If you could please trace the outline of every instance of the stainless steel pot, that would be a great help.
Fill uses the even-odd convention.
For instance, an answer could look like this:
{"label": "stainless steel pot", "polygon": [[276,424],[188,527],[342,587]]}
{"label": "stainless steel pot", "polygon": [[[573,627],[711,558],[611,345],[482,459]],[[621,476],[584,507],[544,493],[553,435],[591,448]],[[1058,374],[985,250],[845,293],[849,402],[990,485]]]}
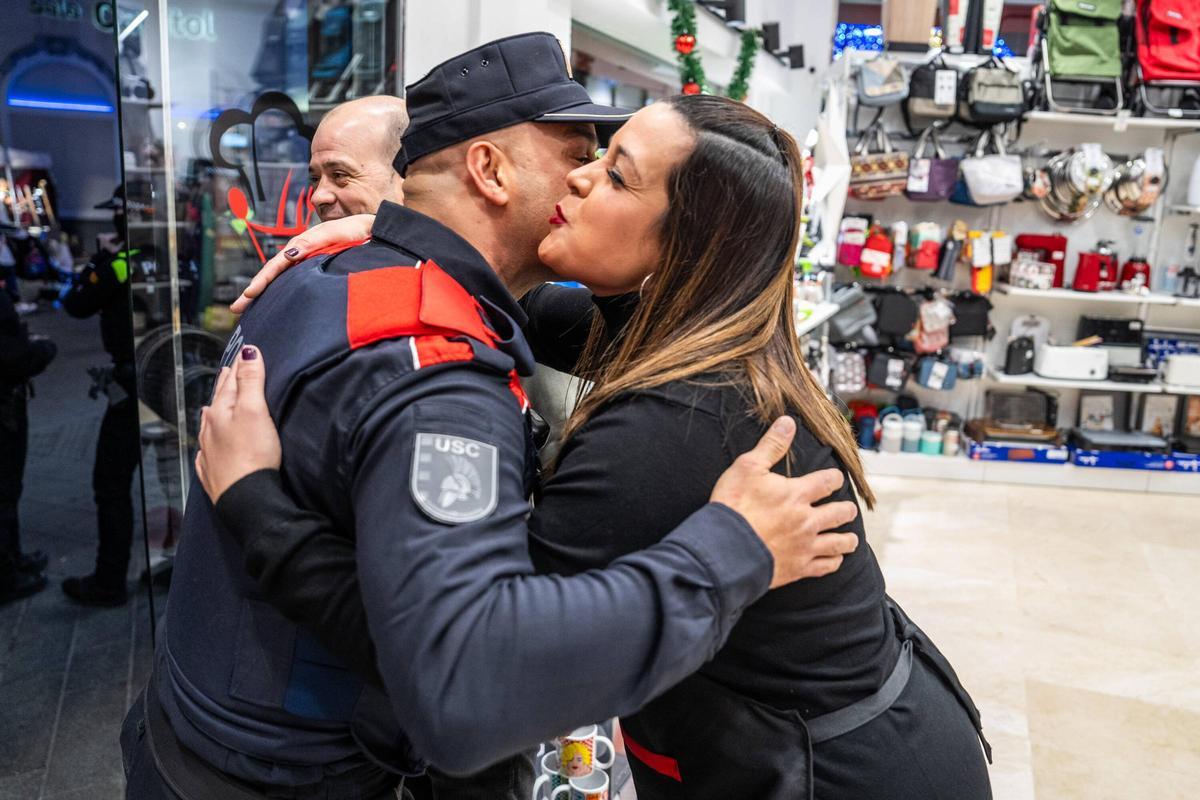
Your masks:
{"label": "stainless steel pot", "polygon": [[1109,189],[1116,177],[1116,171],[1110,158],[1101,152],[1097,158],[1091,160],[1083,147],[1066,150],[1051,158],[1046,167],[1050,182],[1050,191],[1040,200],[1039,205],[1046,214],[1059,221],[1074,222],[1090,217],[1101,204],[1103,194]]}
{"label": "stainless steel pot", "polygon": [[1165,189],[1169,178],[1168,168],[1163,164],[1161,156],[1153,160],[1155,167],[1151,166],[1146,156],[1140,156],[1117,166],[1115,179],[1104,195],[1105,204],[1113,212],[1123,216],[1140,216],[1150,209]]}

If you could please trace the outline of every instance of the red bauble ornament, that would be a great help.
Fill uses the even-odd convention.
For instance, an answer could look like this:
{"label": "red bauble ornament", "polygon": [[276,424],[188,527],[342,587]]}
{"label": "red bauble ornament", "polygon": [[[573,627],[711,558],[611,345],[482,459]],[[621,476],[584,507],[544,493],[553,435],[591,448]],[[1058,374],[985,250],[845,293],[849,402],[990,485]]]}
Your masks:
{"label": "red bauble ornament", "polygon": [[693,52],[696,44],[696,37],[691,34],[681,34],[675,38],[675,48],[680,54],[687,55]]}
{"label": "red bauble ornament", "polygon": [[682,93],[686,95],[697,95],[701,93],[701,86],[694,82],[687,82],[682,87]]}

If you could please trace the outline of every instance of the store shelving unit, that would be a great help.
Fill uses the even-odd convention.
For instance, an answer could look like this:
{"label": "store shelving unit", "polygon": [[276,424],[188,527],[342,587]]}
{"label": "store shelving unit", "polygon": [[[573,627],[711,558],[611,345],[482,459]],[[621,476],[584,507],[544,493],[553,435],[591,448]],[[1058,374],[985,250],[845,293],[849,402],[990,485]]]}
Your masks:
{"label": "store shelving unit", "polygon": [[[867,213],[888,220],[930,219],[944,225],[957,217],[980,229],[1002,229],[1013,234],[1029,231],[1061,230],[1071,239],[1067,269],[1068,284],[1077,253],[1098,239],[1115,239],[1123,256],[1136,249],[1157,267],[1151,286],[1161,288],[1164,273],[1160,245],[1178,242],[1177,227],[1200,213],[1200,207],[1187,206],[1176,188],[1138,218],[1118,217],[1102,207],[1095,217],[1073,226],[1057,224],[1041,214],[1035,203],[1021,202],[978,209],[929,205],[907,207],[905,198],[892,198],[875,205],[850,200],[845,213]],[[1177,492],[1200,496],[1200,475],[1184,472],[1159,472],[1020,462],[972,461],[968,458],[864,452],[863,457],[871,474],[1153,492]],[[1077,292],[1070,289],[1032,290],[997,283],[990,295],[998,335],[993,340],[962,344],[985,351],[990,365],[1001,364],[1009,321],[1022,314],[1035,313],[1047,317],[1058,341],[1072,341],[1080,315],[1129,316],[1164,327],[1200,327],[1200,299],[1179,298],[1165,293]],[[1094,140],[1116,159],[1152,146],[1162,147],[1168,165],[1173,164],[1178,144],[1189,142],[1200,130],[1198,121],[1165,117],[1135,117],[1126,110],[1111,116],[1045,111],[1028,112],[1019,142],[1024,147],[1053,149]],[[982,414],[984,387],[1036,387],[1057,391],[1061,419],[1067,428],[1074,421],[1080,393],[1087,390],[1128,393],[1131,415],[1142,396],[1161,394],[1200,395],[1200,388],[1153,382],[1069,381],[1030,375],[1010,376],[989,365],[984,378],[943,393],[917,389],[911,391],[920,402],[955,411],[966,418]],[[854,90],[850,79],[853,69],[876,54],[851,52],[831,72],[831,78]],[[944,59],[960,71],[983,61],[984,56],[955,56]],[[934,54],[887,54],[909,64],[927,62]],[[1005,59],[1009,67],[1027,75],[1028,58]],[[1170,181],[1176,187],[1186,180],[1186,169],[1174,169]],[[922,288],[903,276],[912,270],[898,273],[897,284],[904,288]],[[964,288],[961,279],[951,288]],[[894,127],[903,139],[898,121]]]}
{"label": "store shelving unit", "polygon": [[988,378],[994,382],[1006,385],[1062,389],[1073,389],[1154,394],[1166,393],[1187,395],[1192,394],[1200,394],[1200,387],[1193,387],[1152,382],[1142,383],[1105,380],[1069,380],[1043,377],[1032,373],[1020,375],[1009,375],[989,367],[987,373]]}
{"label": "store shelving unit", "polygon": [[1001,294],[1037,299],[1066,301],[1144,305],[1158,305],[1171,306],[1178,305],[1183,298],[1157,293],[1151,293],[1143,295],[1120,292],[1081,292],[1069,289],[1058,288],[1046,289],[1030,289],[1013,286],[999,282],[994,289]]}
{"label": "store shelving unit", "polygon": [[796,324],[796,332],[797,336],[805,336],[823,324],[835,315],[840,307],[835,303],[829,302],[825,302],[817,305],[809,316]]}
{"label": "store shelving unit", "polygon": [[1141,117],[1133,116],[1126,111],[1114,115],[1104,116],[1093,114],[1040,111],[1029,111],[1026,116],[1026,122],[1054,124],[1065,124],[1091,126],[1108,128],[1116,132],[1122,132],[1128,129],[1135,129],[1187,131],[1197,130],[1197,121],[1162,117]]}
{"label": "store shelving unit", "polygon": [[1169,472],[1081,467],[1071,463],[1057,464],[972,460],[964,456],[936,456],[913,453],[886,453],[874,451],[859,451],[869,477],[887,476],[1055,487],[1096,489],[1142,493],[1172,493],[1194,495],[1200,475],[1188,472]]}

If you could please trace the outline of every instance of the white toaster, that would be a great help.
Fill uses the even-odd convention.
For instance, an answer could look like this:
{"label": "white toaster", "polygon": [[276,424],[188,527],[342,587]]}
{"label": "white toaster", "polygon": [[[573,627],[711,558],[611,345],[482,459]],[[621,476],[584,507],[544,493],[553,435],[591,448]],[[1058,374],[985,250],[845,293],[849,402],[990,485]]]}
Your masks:
{"label": "white toaster", "polygon": [[1105,380],[1108,376],[1108,350],[1096,347],[1056,346],[1047,344],[1040,347],[1035,355],[1034,372],[1043,377],[1068,380]]}
{"label": "white toaster", "polygon": [[1165,357],[1164,376],[1165,382],[1169,384],[1193,387],[1200,387],[1200,354],[1174,354]]}

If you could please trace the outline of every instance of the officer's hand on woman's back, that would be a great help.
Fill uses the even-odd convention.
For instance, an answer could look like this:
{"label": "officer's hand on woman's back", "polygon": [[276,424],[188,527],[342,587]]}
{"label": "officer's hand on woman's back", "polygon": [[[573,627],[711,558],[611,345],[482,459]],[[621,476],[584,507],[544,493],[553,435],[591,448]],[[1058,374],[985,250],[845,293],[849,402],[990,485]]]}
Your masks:
{"label": "officer's hand on woman's back", "polygon": [[846,501],[815,505],[842,487],[846,478],[838,469],[829,469],[794,478],[788,478],[769,471],[788,452],[796,431],[796,423],[790,417],[779,417],[754,448],[738,457],[719,479],[710,497],[711,501],[725,505],[742,515],[775,558],[771,589],[805,578],[825,576],[840,568],[844,555],[855,551],[858,541],[856,533],[831,533],[854,520],[858,513],[857,505]]}
{"label": "officer's hand on woman's back", "polygon": [[261,295],[268,285],[291,266],[306,259],[309,254],[331,246],[347,242],[360,242],[370,237],[375,218],[374,214],[360,214],[320,223],[288,241],[284,248],[267,262],[236,301],[230,306],[232,313],[241,314],[246,310],[254,299]]}
{"label": "officer's hand on woman's back", "polygon": [[242,478],[262,469],[278,469],[281,463],[281,443],[265,399],[265,366],[257,347],[245,346],[233,366],[222,369],[211,404],[202,409],[199,439],[200,447],[195,463],[197,474],[207,495],[214,504],[227,489]]}

